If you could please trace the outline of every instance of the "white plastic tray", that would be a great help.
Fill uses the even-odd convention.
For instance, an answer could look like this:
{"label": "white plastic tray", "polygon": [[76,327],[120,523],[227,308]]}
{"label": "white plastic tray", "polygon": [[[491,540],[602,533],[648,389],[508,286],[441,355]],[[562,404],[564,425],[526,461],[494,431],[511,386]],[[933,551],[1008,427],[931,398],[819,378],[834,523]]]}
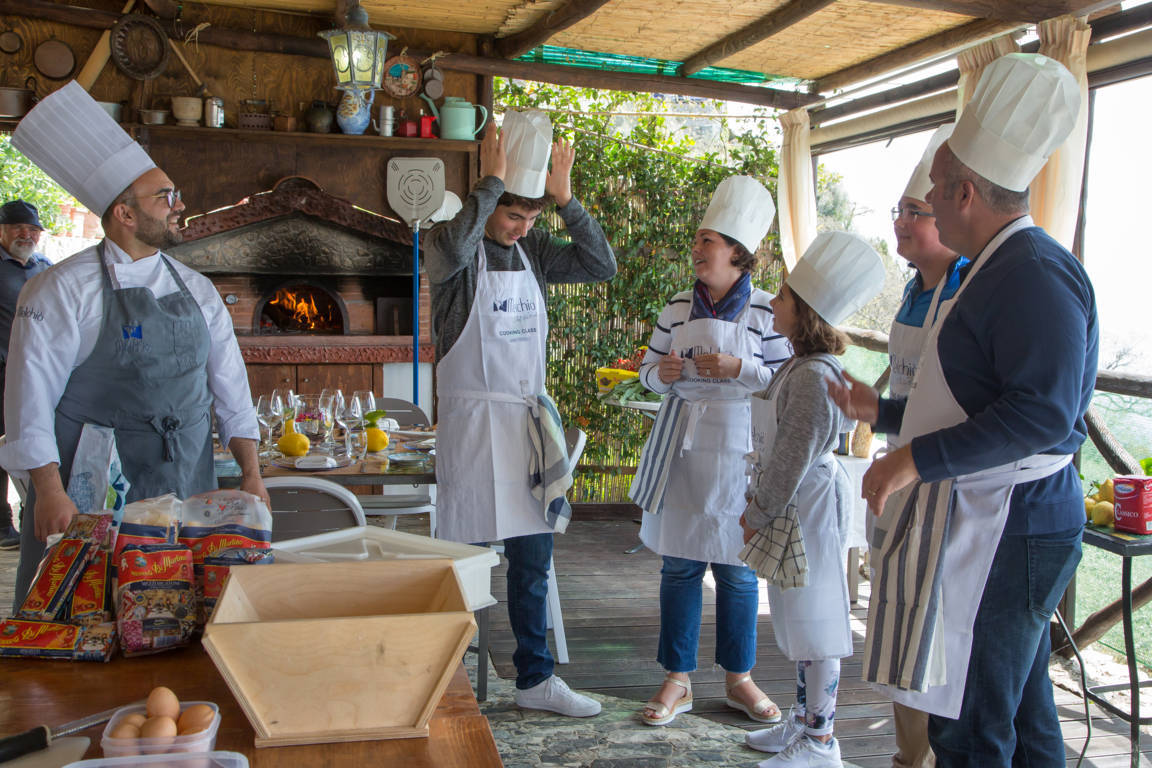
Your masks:
{"label": "white plastic tray", "polygon": [[361,526],[295,539],[275,542],[273,550],[276,563],[328,561],[450,558],[461,581],[469,611],[473,611],[495,604],[497,600],[490,594],[491,568],[499,564],[499,556],[491,549],[436,539],[373,526]]}

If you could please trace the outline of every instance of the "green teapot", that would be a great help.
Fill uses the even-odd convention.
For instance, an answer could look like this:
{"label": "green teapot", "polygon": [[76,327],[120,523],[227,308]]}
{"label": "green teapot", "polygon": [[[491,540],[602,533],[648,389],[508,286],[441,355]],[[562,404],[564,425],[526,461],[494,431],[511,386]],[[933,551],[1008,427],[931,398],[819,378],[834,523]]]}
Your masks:
{"label": "green teapot", "polygon": [[[420,95],[429,105],[433,115],[437,118],[440,126],[440,137],[444,139],[469,141],[474,139],[488,121],[488,110],[482,105],[474,105],[459,97],[446,97],[438,110],[435,104],[427,95]],[[481,115],[477,125],[475,109],[480,109]]]}

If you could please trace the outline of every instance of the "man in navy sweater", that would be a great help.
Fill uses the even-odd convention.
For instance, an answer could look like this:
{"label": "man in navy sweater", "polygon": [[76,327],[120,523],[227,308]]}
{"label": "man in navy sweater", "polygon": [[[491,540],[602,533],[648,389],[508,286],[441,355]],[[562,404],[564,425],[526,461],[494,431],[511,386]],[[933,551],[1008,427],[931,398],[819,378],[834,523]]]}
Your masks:
{"label": "man in navy sweater", "polygon": [[[1075,79],[1059,64],[1043,56],[1012,54],[990,64],[953,134],[933,158],[930,197],[942,243],[971,259],[956,299],[928,339],[919,375],[907,400],[878,400],[863,387],[829,386],[834,398],[848,413],[875,423],[878,431],[899,432],[903,446],[873,464],[862,483],[872,511],[892,515],[884,506],[890,494],[951,480],[950,508],[937,540],[942,544],[940,646],[946,652],[947,680],[928,683],[924,691],[890,688],[897,701],[930,712],[929,738],[940,768],[959,766],[1064,765],[1064,749],[1047,668],[1050,649],[1048,622],[1078,563],[1084,519],[1080,480],[1069,459],[1086,437],[1084,416],[1093,392],[1097,366],[1098,322],[1093,289],[1080,262],[1034,223],[1028,213],[1028,184],[1074,126],[1080,98]],[[968,615],[967,626],[958,625],[957,615]]]}

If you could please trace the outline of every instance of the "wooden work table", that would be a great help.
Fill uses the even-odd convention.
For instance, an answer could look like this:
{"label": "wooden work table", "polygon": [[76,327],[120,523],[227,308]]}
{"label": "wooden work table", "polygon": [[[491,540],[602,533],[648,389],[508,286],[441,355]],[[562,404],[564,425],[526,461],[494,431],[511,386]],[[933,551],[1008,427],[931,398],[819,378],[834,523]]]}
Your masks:
{"label": "wooden work table", "polygon": [[[197,644],[186,649],[130,659],[118,656],[108,664],[46,660],[0,659],[0,734],[14,734],[42,724],[53,726],[144,698],[154,686],[169,686],[184,700],[212,701],[220,707],[221,721],[215,749],[244,753],[252,767],[289,766],[296,768],[397,765],[407,768],[482,768],[503,766],[487,719],[481,714],[463,666],[459,666],[429,724],[429,738],[423,738],[333,743],[301,746],[254,748],[254,733],[246,717],[204,650]],[[93,739],[85,758],[100,757],[103,725],[78,733]]]}

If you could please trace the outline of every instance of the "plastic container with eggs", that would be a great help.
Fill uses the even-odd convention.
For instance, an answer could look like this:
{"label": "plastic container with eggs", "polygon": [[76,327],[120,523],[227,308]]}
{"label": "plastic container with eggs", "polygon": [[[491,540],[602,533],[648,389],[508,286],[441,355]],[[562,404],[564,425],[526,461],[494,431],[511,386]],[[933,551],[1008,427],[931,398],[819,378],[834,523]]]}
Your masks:
{"label": "plastic container with eggs", "polygon": [[150,693],[146,704],[124,707],[117,711],[104,730],[101,745],[105,757],[114,757],[176,753],[205,753],[213,750],[220,721],[218,706],[210,702],[191,701],[182,703],[170,689],[158,687]]}

